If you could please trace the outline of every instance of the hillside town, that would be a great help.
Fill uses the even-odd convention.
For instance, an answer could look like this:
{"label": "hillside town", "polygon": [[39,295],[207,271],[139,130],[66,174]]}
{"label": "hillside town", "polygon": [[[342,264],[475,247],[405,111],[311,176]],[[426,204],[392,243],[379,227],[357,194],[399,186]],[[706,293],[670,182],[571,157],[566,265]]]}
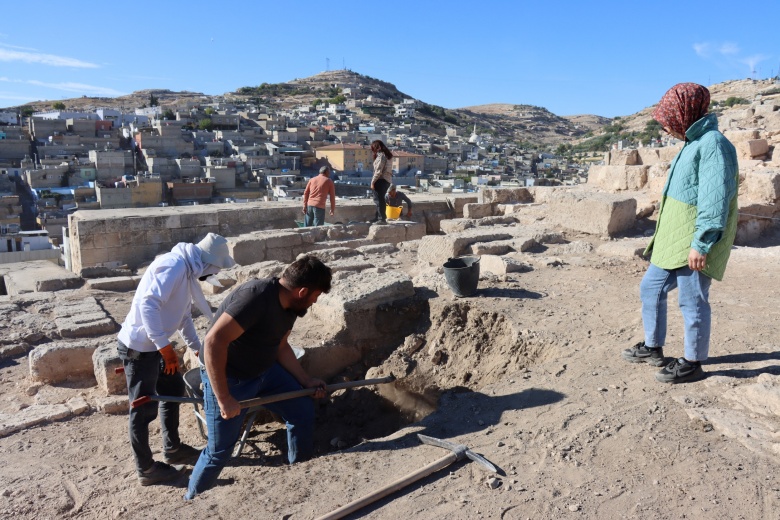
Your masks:
{"label": "hillside town", "polygon": [[[333,97],[284,107],[277,103],[264,105],[255,95],[193,96],[165,96],[151,91],[140,107],[115,106],[77,109],[58,105],[55,109],[24,114],[20,111],[0,111],[0,185],[4,229],[14,231],[44,230],[59,245],[68,216],[77,210],[133,208],[299,198],[307,181],[323,165],[331,166],[339,197],[365,197],[371,174],[369,143],[378,138],[394,149],[392,168],[397,184],[412,192],[473,192],[480,186],[577,183],[585,180],[587,168],[541,149],[518,145],[510,139],[474,125],[466,129],[446,121],[457,122],[447,115],[442,123],[432,120],[429,105],[403,95],[375,80],[346,71],[323,73],[312,93],[323,89]],[[250,94],[272,89],[272,85],[238,90]]]}

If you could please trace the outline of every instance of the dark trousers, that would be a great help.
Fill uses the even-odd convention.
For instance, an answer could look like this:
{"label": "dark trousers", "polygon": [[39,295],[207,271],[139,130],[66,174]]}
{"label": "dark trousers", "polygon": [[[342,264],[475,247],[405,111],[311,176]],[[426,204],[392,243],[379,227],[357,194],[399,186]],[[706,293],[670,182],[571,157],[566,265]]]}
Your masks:
{"label": "dark trousers", "polygon": [[[128,390],[128,398],[131,403],[137,398],[154,394],[174,396],[184,396],[184,380],[179,372],[169,376],[163,373],[164,364],[160,352],[140,352],[130,349],[118,340],[118,355],[123,362]],[[164,451],[176,450],[181,444],[178,432],[179,420],[179,403],[152,401],[136,408],[129,408],[129,436],[137,470],[141,472],[150,468],[154,462],[149,443],[149,424],[157,417],[159,409]]]}
{"label": "dark trousers", "polygon": [[374,184],[374,188],[373,199],[376,206],[376,219],[381,220],[386,220],[386,203],[385,196],[390,185],[388,181],[384,179],[379,179]]}

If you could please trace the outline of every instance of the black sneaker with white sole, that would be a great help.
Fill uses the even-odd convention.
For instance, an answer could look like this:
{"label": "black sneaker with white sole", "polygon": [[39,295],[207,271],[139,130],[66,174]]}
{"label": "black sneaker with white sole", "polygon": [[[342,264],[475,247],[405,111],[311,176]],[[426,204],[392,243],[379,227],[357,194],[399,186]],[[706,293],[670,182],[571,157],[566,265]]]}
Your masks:
{"label": "black sneaker with white sole", "polygon": [[647,347],[644,342],[640,342],[630,348],[622,351],[622,358],[627,361],[633,363],[640,363],[644,362],[657,367],[663,366],[665,360],[662,347]]}
{"label": "black sneaker with white sole", "polygon": [[704,373],[700,362],[691,362],[682,357],[671,362],[654,375],[657,381],[665,383],[681,383],[695,381],[704,377]]}

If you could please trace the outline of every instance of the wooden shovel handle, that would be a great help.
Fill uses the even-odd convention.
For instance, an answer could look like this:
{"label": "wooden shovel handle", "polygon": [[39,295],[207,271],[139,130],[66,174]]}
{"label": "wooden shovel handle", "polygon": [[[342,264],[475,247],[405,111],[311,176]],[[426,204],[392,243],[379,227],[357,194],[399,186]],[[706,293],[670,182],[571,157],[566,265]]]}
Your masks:
{"label": "wooden shovel handle", "polygon": [[403,488],[408,485],[448,466],[457,460],[457,455],[451,452],[447,455],[428,465],[391,483],[372,493],[347,504],[331,512],[317,518],[316,520],[337,520],[370,504],[390,494]]}
{"label": "wooden shovel handle", "polygon": [[[251,408],[265,404],[306,396],[313,395],[317,390],[317,388],[307,388],[298,390],[256,398],[240,401],[239,404],[241,409]],[[382,378],[354,381],[332,384],[325,387],[326,392],[330,393],[337,390],[373,385],[389,383],[395,381],[395,377],[391,375]],[[153,395],[140,397],[131,402],[131,408],[135,408],[151,401],[162,401],[169,402],[202,404],[204,399],[173,396],[165,396]]]}

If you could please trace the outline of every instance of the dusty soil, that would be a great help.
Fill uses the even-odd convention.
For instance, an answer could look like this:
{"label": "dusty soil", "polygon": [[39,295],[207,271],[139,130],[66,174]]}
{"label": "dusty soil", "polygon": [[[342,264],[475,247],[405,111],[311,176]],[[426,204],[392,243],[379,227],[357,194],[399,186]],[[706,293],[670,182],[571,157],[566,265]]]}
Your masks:
{"label": "dusty soil", "polygon": [[[777,234],[755,248],[735,249],[725,280],[712,286],[713,338],[706,380],[675,387],[654,382],[654,367],[622,363],[619,352],[642,338],[637,289],[647,263],[639,258],[604,258],[593,251],[599,240],[568,235],[569,242],[529,254],[530,271],[502,277],[484,276],[475,297],[454,299],[442,275],[414,264],[409,250],[384,257],[387,267],[407,270],[429,310],[416,331],[375,367],[358,366],[343,376],[352,379],[394,372],[399,383],[374,390],[342,391],[318,404],[317,457],[295,466],[284,465],[285,435],[279,422],[256,426],[245,452],[223,471],[217,487],[190,502],[182,501],[186,479],[170,486],[138,487],[126,437],[127,416],[89,412],[66,421],[45,424],[0,439],[0,516],[7,518],[226,518],[313,519],[443,457],[445,450],[419,443],[416,432],[465,444],[501,468],[495,479],[468,460],[456,463],[351,516],[379,519],[654,518],[778,518],[780,491],[776,468],[780,453],[776,413],[762,413],[739,396],[759,384],[776,385],[780,373],[777,332],[780,321],[776,275],[779,243]],[[0,364],[0,413],[34,403],[61,402],[80,394],[90,403],[100,392],[79,382],[39,387],[30,384],[26,357],[17,357]],[[132,294],[107,293],[96,296],[117,322],[123,320]],[[308,318],[300,321],[292,343],[313,346],[327,334]],[[682,324],[672,297],[667,356],[681,356]],[[182,408],[182,436],[188,444],[204,444],[188,407]],[[153,425],[152,439],[159,444],[159,430]]]}

